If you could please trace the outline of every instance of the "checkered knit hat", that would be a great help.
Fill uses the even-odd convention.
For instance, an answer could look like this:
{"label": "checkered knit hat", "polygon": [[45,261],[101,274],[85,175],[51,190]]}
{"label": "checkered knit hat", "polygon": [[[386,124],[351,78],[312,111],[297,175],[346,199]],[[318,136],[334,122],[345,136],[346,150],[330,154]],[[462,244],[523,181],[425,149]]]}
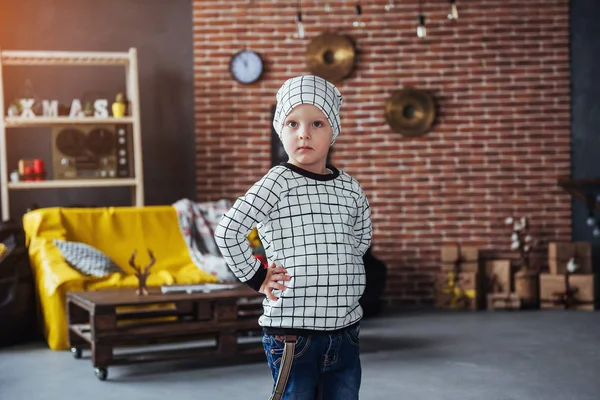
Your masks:
{"label": "checkered knit hat", "polygon": [[302,104],[310,104],[315,106],[323,112],[333,129],[333,135],[331,144],[333,144],[340,132],[341,127],[339,111],[343,101],[342,96],[337,88],[331,83],[321,77],[310,75],[306,75],[293,78],[287,80],[278,91],[276,96],[277,102],[273,125],[280,138],[284,123],[286,118],[295,107]]}

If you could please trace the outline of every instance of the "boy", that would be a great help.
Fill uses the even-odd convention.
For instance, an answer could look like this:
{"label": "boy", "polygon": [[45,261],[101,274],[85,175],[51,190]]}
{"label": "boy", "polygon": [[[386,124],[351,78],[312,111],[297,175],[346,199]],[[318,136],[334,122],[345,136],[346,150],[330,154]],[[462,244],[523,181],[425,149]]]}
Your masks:
{"label": "boy", "polygon": [[[239,198],[221,220],[215,232],[215,239],[227,263],[238,279],[266,295],[263,305],[264,311],[258,322],[264,329],[263,345],[274,380],[273,399],[330,400],[358,400],[361,375],[358,336],[362,310],[358,302],[366,286],[362,256],[369,247],[372,235],[368,201],[358,182],[347,174],[326,163],[328,151],[340,132],[340,108],[343,97],[334,85],[322,78],[314,76],[301,76],[287,80],[277,93],[277,106],[273,125],[289,158],[288,162],[274,167],[243,196]],[[252,255],[246,236],[256,225],[271,267],[265,269]]]}

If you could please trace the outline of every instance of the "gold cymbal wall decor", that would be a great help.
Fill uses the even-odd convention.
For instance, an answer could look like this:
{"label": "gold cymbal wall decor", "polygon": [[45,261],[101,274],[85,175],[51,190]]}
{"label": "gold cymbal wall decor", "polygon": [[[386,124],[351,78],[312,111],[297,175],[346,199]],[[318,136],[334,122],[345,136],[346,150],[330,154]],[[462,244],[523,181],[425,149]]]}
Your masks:
{"label": "gold cymbal wall decor", "polygon": [[394,132],[402,134],[403,136],[410,137],[422,136],[428,133],[432,128],[436,118],[436,107],[433,95],[427,90],[412,88],[407,88],[394,91],[387,101],[385,107],[385,116],[386,120]]}
{"label": "gold cymbal wall decor", "polygon": [[[439,244],[451,242],[477,246],[489,254],[505,251],[504,226],[495,213],[498,207],[519,215],[529,214],[556,241],[571,241],[570,196],[542,177],[569,175],[570,111],[564,105],[570,102],[569,0],[511,2],[480,0],[421,0],[421,8],[418,0],[362,0],[359,19],[356,10],[357,0],[301,0],[304,39],[296,38],[298,0],[255,0],[247,18],[248,0],[193,0],[193,88],[195,92],[196,176],[196,197],[199,202],[239,197],[271,167],[271,110],[277,89],[290,77],[311,73],[306,60],[306,51],[313,40],[326,33],[348,37],[354,43],[354,67],[348,76],[335,84],[344,97],[341,114],[342,132],[335,144],[331,163],[357,178],[373,205],[374,253],[389,266],[388,298],[418,305],[433,299],[432,271],[439,267]],[[430,129],[405,130],[406,121],[397,127],[398,108],[393,108],[386,119],[386,105],[395,92],[411,88],[431,92],[437,113]],[[227,71],[230,55],[245,47],[246,36],[252,49],[264,58],[264,72],[259,80],[249,85],[237,83]],[[428,119],[420,117],[418,107],[401,111],[415,118],[426,127]],[[425,17],[426,37],[419,39],[417,32],[420,14]],[[246,20],[253,21],[248,35],[244,35]],[[358,19],[365,24],[363,28],[353,26]]]}
{"label": "gold cymbal wall decor", "polygon": [[333,82],[338,83],[349,77],[355,68],[356,58],[356,49],[353,41],[349,36],[340,34],[333,32],[325,32],[312,39],[308,45],[306,51],[305,56],[307,67],[311,73]]}

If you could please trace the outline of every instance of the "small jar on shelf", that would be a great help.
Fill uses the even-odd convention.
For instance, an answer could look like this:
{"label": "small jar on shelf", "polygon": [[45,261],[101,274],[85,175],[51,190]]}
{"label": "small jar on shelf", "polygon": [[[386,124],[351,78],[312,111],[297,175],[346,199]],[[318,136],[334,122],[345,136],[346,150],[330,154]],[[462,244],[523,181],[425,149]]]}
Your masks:
{"label": "small jar on shelf", "polygon": [[42,181],[46,179],[46,173],[44,164],[43,160],[39,159],[21,159],[19,161],[18,168],[19,180],[28,182],[35,181]]}

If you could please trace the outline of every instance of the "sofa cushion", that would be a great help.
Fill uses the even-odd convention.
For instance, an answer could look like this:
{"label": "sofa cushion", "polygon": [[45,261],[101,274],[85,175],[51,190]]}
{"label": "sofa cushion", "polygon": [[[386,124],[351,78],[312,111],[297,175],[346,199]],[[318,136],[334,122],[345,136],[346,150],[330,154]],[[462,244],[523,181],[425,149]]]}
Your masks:
{"label": "sofa cushion", "polygon": [[57,246],[66,262],[72,267],[82,273],[82,274],[100,278],[116,272],[122,272],[121,268],[105,254],[99,250],[87,244],[79,242],[73,242],[56,239],[52,242]]}

